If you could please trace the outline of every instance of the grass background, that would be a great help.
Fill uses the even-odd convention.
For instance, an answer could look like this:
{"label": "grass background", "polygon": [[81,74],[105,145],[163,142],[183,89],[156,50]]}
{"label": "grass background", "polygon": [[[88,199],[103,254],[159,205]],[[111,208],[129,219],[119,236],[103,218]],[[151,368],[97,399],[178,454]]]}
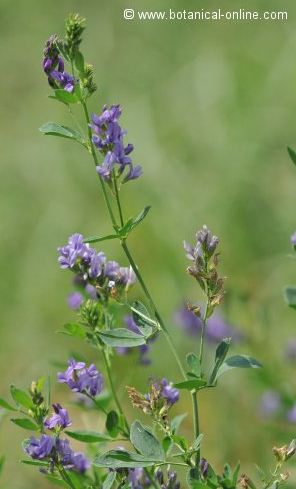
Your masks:
{"label": "grass background", "polygon": [[[283,348],[288,338],[295,336],[295,314],[285,306],[282,296],[283,284],[295,282],[295,264],[290,257],[289,237],[295,227],[296,172],[286,153],[286,144],[296,145],[295,117],[296,95],[295,30],[296,2],[271,0],[223,1],[223,9],[243,8],[288,11],[288,22],[157,22],[123,21],[122,8],[193,10],[222,7],[218,1],[150,0],[26,1],[0,0],[1,109],[0,224],[1,228],[0,279],[1,315],[0,362],[1,374],[0,395],[7,398],[10,382],[24,387],[43,373],[56,374],[52,361],[67,359],[70,349],[79,349],[80,345],[56,335],[56,330],[73,316],[66,306],[66,296],[70,289],[69,275],[58,270],[55,250],[72,233],[78,231],[84,234],[108,233],[110,228],[94,169],[83,150],[67,141],[42,137],[37,128],[48,120],[69,124],[70,119],[63,106],[47,98],[50,90],[40,67],[44,41],[53,32],[62,33],[64,17],[71,11],[78,11],[88,19],[84,48],[86,59],[94,64],[99,90],[92,100],[91,109],[98,112],[104,103],[121,103],[124,109],[122,122],[135,146],[135,160],[143,165],[145,177],[124,187],[123,200],[127,215],[133,215],[148,204],[152,204],[151,214],[130,240],[130,244],[165,317],[182,354],[195,346],[182,336],[172,320],[175,310],[185,299],[194,300],[197,293],[193,282],[184,272],[186,265],[182,248],[182,239],[192,240],[196,229],[206,222],[221,238],[222,271],[228,277],[225,316],[245,332],[247,339],[244,351],[261,359],[277,384],[295,394],[295,368],[283,360]],[[201,427],[207,434],[203,452],[219,469],[226,459],[233,463],[240,458],[244,470],[253,473],[253,463],[271,464],[270,448],[288,440],[295,432],[294,425],[264,423],[257,415],[263,374],[241,372],[228,376],[215,391],[200,395]],[[23,434],[4,417],[0,427],[0,452],[7,454],[7,462],[1,483],[3,488],[28,489],[35,483],[45,489],[47,485],[39,474],[19,464]],[[145,390],[146,380],[151,375],[179,376],[164,342],[160,341],[153,349],[153,364],[146,369],[134,369],[134,357],[115,362],[114,373],[131,418],[134,414],[128,405],[123,387],[128,380]],[[124,262],[119,247],[112,243],[104,248],[109,255]],[[189,396],[184,395],[175,412],[190,411]],[[89,420],[74,412],[77,428],[88,426]],[[56,389],[54,397],[70,402],[65,389]],[[190,435],[191,423],[189,415],[183,429]],[[92,419],[92,427],[98,429],[104,420]],[[84,346],[83,351],[94,360],[94,353]]]}

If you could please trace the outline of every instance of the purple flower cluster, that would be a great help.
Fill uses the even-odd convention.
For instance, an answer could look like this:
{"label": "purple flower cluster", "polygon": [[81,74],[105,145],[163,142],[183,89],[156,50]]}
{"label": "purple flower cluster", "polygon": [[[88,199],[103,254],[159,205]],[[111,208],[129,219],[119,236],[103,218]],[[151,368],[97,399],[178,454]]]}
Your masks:
{"label": "purple flower cluster", "polygon": [[[179,399],[179,391],[178,389],[173,387],[173,383],[172,382],[168,382],[166,378],[164,378],[159,382],[154,382],[153,385],[155,389],[159,394],[159,399],[160,399],[164,400],[166,405],[171,406],[176,403]],[[151,399],[151,395],[150,393],[145,395],[145,399],[149,400]]]}
{"label": "purple flower cluster", "polygon": [[65,372],[58,373],[58,382],[62,383],[66,383],[72,391],[78,393],[87,394],[94,397],[101,393],[103,389],[104,384],[103,377],[92,363],[88,368],[84,362],[78,362],[71,358],[68,362],[68,367]]}
{"label": "purple flower cluster", "polygon": [[194,247],[188,243],[189,242],[184,241],[184,250],[185,248],[187,258],[192,261],[195,262],[204,255],[211,257],[215,251],[219,243],[219,239],[210,232],[210,231],[205,224],[196,234],[196,243]]}
{"label": "purple flower cluster", "polygon": [[[109,290],[120,287],[125,287],[125,291],[136,282],[136,277],[131,267],[121,267],[116,261],[107,261],[104,253],[97,251],[84,242],[84,237],[77,233],[70,236],[67,245],[58,248],[59,256],[58,260],[62,269],[70,269],[77,275],[79,275],[86,284],[94,286],[105,287]],[[92,293],[94,292],[92,288]]]}
{"label": "purple flower cluster", "polygon": [[64,439],[56,438],[43,434],[42,434],[40,438],[31,437],[25,444],[24,449],[27,454],[33,459],[43,460],[48,461],[50,466],[53,467],[57,463],[61,463],[66,470],[73,470],[80,473],[84,473],[90,466],[89,462],[83,454],[79,452],[75,452],[71,449],[69,441]]}
{"label": "purple flower cluster", "polygon": [[[149,344],[145,344],[138,347],[139,355],[139,363],[143,365],[148,365],[152,362],[151,361],[147,356],[150,350],[150,346]],[[140,331],[132,316],[130,315],[129,315],[124,318],[125,326],[131,331],[135,333],[140,334]],[[125,355],[131,352],[134,350],[128,347],[117,347],[116,349],[117,353],[121,355]],[[155,341],[156,337],[152,337],[154,338],[148,340],[148,343]]]}
{"label": "purple flower cluster", "polygon": [[55,88],[62,88],[68,92],[72,93],[74,89],[74,79],[71,75],[64,71],[64,62],[62,58],[59,53],[57,45],[57,35],[52,35],[47,41],[44,50],[43,69],[48,78],[49,85]]}
{"label": "purple flower cluster", "polygon": [[[215,343],[220,342],[223,338],[227,337],[231,337],[232,341],[236,342],[242,339],[242,334],[236,330],[231,326],[219,315],[216,313],[208,319],[207,323],[207,327],[205,331],[205,338],[211,343]],[[175,315],[175,320],[177,324],[181,326],[186,333],[191,336],[195,336],[200,334],[202,329],[202,320],[198,317],[191,311],[185,306],[184,306],[178,310]]]}
{"label": "purple flower cluster", "polygon": [[113,105],[109,108],[105,105],[100,115],[93,114],[91,128],[94,134],[92,139],[94,144],[104,156],[104,160],[102,165],[97,167],[98,174],[106,181],[110,181],[116,164],[118,167],[118,176],[123,174],[127,167],[127,172],[122,183],[138,178],[142,173],[142,169],[140,165],[133,166],[130,154],[134,148],[132,144],[124,145],[124,137],[127,131],[123,131],[118,122],[121,115],[121,107],[118,105]]}
{"label": "purple flower cluster", "polygon": [[151,483],[148,477],[147,477],[143,468],[134,468],[136,469],[131,469],[129,470],[128,479],[131,489],[142,489],[151,487]]}
{"label": "purple flower cluster", "polygon": [[[137,468],[133,469],[129,469],[128,475],[129,487],[132,489],[144,489],[152,487],[151,481],[147,477],[143,468]],[[162,489],[180,489],[180,482],[177,481],[177,475],[174,471],[168,470],[166,478],[165,479],[165,475],[161,469],[158,469],[155,473],[154,477]]]}
{"label": "purple flower cluster", "polygon": [[65,409],[59,404],[53,404],[54,414],[48,419],[44,422],[45,429],[46,428],[50,430],[59,429],[63,429],[71,425],[72,424],[69,417],[68,411]]}
{"label": "purple flower cluster", "polygon": [[180,489],[181,486],[179,481],[177,481],[177,473],[171,470],[167,470],[167,480],[165,481],[164,475],[162,470],[158,469],[156,472],[156,478],[159,483],[160,484],[162,489]]}

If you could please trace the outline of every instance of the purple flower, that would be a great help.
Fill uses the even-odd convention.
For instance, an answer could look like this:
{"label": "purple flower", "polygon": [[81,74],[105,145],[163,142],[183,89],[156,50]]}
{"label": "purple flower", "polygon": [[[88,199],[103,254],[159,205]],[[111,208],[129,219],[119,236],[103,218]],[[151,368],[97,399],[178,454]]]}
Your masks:
{"label": "purple flower", "polygon": [[264,392],[261,398],[260,407],[260,412],[263,417],[271,417],[277,414],[281,407],[281,401],[279,393],[275,391],[269,390],[265,392]]}
{"label": "purple flower", "polygon": [[70,309],[77,310],[79,309],[83,301],[83,297],[81,293],[77,292],[72,292],[68,297],[68,305]]}
{"label": "purple flower", "polygon": [[296,230],[291,236],[290,240],[292,245],[295,247],[296,247]]}
{"label": "purple flower", "polygon": [[128,478],[130,485],[128,486],[132,488],[130,489],[142,489],[151,487],[150,481],[147,477],[145,473],[143,468],[137,468],[133,469],[130,469],[129,472]]}
{"label": "purple flower", "polygon": [[94,397],[101,393],[103,389],[103,377],[92,363],[88,368],[84,362],[77,362],[73,359],[68,360],[68,367],[66,371],[62,373],[58,373],[58,382],[62,383],[66,383],[72,391],[82,393],[86,393]]}
{"label": "purple flower", "polygon": [[292,408],[288,411],[287,416],[287,420],[291,423],[296,423],[296,404],[294,404]]}
{"label": "purple flower", "polygon": [[169,405],[172,405],[176,403],[179,399],[179,391],[178,389],[173,387],[173,383],[172,382],[168,382],[166,378],[163,378],[160,383],[161,389],[161,394],[163,398],[165,398]]}
{"label": "purple flower", "polygon": [[166,483],[165,480],[163,472],[161,469],[157,469],[156,473],[155,474],[157,480],[161,486],[161,489],[180,489],[180,482],[177,481],[177,476],[176,472],[169,470],[167,472],[167,479]]}
{"label": "purple flower", "polygon": [[199,465],[201,473],[204,478],[207,477],[208,473],[209,465],[206,459],[204,458],[202,458]]}
{"label": "purple flower", "polygon": [[57,439],[56,444],[56,449],[62,464],[66,470],[74,470],[80,473],[84,473],[90,466],[89,462],[83,454],[78,452],[74,452],[71,448],[68,440],[62,439]]}
{"label": "purple flower", "polygon": [[[100,294],[110,294],[110,289],[117,287],[119,292],[123,292],[123,288],[127,291],[136,281],[136,276],[131,267],[121,267],[116,261],[106,261],[106,255],[102,252],[98,252],[88,244],[84,243],[84,237],[80,234],[76,233],[71,236],[66,245],[58,248],[59,255],[58,260],[62,269],[71,269],[75,274],[75,283],[80,286],[85,288],[87,293],[96,300],[98,297],[97,290],[100,290]],[[70,307],[78,307],[79,299],[78,295],[71,298]]]}
{"label": "purple flower", "polygon": [[113,171],[118,164],[118,176],[120,176],[127,167],[127,173],[122,181],[123,183],[137,178],[142,174],[142,170],[139,165],[133,166],[131,158],[129,156],[135,147],[130,143],[125,146],[123,141],[126,133],[120,126],[118,121],[121,115],[121,107],[118,105],[113,105],[109,108],[105,105],[100,115],[93,114],[92,119],[92,123],[90,126],[93,131],[93,143],[104,156],[105,157],[102,165],[97,166],[97,173],[106,181],[110,181]]}
{"label": "purple flower", "polygon": [[54,80],[58,82],[60,88],[62,88],[66,91],[70,93],[72,93],[74,89],[74,79],[71,75],[66,72],[62,72],[54,70],[53,70],[50,75]]}
{"label": "purple flower", "polygon": [[27,454],[34,459],[37,459],[41,460],[49,457],[51,453],[54,446],[54,439],[50,436],[42,434],[39,440],[32,436],[25,445],[24,449]]}
{"label": "purple flower", "polygon": [[44,426],[48,429],[51,430],[56,428],[63,429],[71,425],[72,424],[69,418],[69,415],[67,410],[62,408],[60,404],[53,404],[53,408],[55,413],[48,419],[44,422]]}
{"label": "purple flower", "polygon": [[51,87],[55,89],[60,87],[70,93],[73,93],[75,83],[74,79],[71,75],[64,71],[64,61],[60,55],[59,50],[57,46],[58,39],[56,35],[52,35],[46,43],[43,54],[44,54],[43,63],[43,69],[48,78],[48,81]]}
{"label": "purple flower", "polygon": [[210,231],[205,224],[196,234],[196,243],[194,247],[188,243],[189,242],[184,241],[184,248],[186,253],[186,257],[190,260],[195,262],[198,266],[198,261],[205,253],[209,257],[211,257],[215,251],[219,243],[219,239],[210,232]]}
{"label": "purple flower", "polygon": [[[220,342],[223,338],[227,337],[231,337],[234,342],[236,342],[242,339],[242,334],[232,328],[221,316],[216,313],[208,319],[206,328],[205,333],[205,337],[208,341],[213,343]],[[202,324],[202,320],[198,317],[184,305],[175,315],[175,319],[178,325],[180,325],[188,335],[194,336],[201,334]]]}

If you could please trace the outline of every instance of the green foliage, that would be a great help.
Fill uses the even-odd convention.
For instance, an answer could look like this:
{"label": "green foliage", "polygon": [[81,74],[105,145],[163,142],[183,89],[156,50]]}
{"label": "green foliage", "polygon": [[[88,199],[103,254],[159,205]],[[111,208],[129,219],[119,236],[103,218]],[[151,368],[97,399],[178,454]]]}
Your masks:
{"label": "green foliage", "polygon": [[136,420],[131,426],[130,435],[130,440],[133,445],[138,452],[144,456],[156,460],[163,461],[165,457],[164,451],[160,443],[148,427],[142,425],[141,422]]}
{"label": "green foliage", "polygon": [[37,426],[34,422],[27,418],[17,418],[15,419],[11,419],[11,423],[12,422],[18,426],[26,430],[33,431],[38,431],[39,429],[38,424]]}
{"label": "green foliage", "polygon": [[151,318],[149,313],[147,309],[144,304],[143,304],[139,301],[135,301],[133,304],[131,309],[133,318],[139,329],[142,334],[147,338],[153,333],[153,330],[152,325],[155,325],[155,321]]}
{"label": "green foliage", "polygon": [[129,330],[125,328],[117,328],[110,330],[106,331],[102,331],[98,334],[101,339],[107,346],[114,347],[136,347],[145,344],[146,340],[144,336],[140,335]]}
{"label": "green foliage", "polygon": [[48,122],[41,126],[39,129],[40,132],[45,135],[51,135],[55,136],[69,139],[78,142],[84,146],[85,146],[85,141],[82,135],[77,131],[71,128],[56,123],[50,122]]}
{"label": "green foliage", "polygon": [[130,218],[121,228],[118,228],[118,233],[122,239],[126,239],[133,229],[139,225],[144,219],[147,215],[151,208],[151,206],[146,206],[140,213],[137,217],[134,218]]}
{"label": "green foliage", "polygon": [[102,489],[111,489],[114,482],[115,482],[116,476],[116,472],[112,471],[114,472],[109,472],[109,473],[103,483]]}
{"label": "green foliage", "polygon": [[296,153],[292,148],[288,147],[287,149],[290,157],[293,163],[296,165]]}
{"label": "green foliage", "polygon": [[11,385],[10,390],[11,395],[13,399],[16,403],[18,405],[26,408],[27,409],[32,409],[34,406],[33,401],[30,395],[25,391],[21,390],[17,388],[13,385]]}
{"label": "green foliage", "polygon": [[296,287],[294,286],[289,286],[285,288],[284,292],[284,296],[287,303],[291,308],[296,308]]}
{"label": "green foliage", "polygon": [[97,456],[94,461],[94,465],[98,467],[113,468],[113,469],[128,468],[139,468],[152,467],[156,463],[161,461],[154,459],[150,459],[143,455],[131,452],[124,450],[112,450],[102,455]]}
{"label": "green foliage", "polygon": [[218,371],[217,378],[229,370],[230,370],[234,368],[261,368],[262,364],[255,359],[246,355],[235,355],[225,360],[221,366]]}
{"label": "green foliage", "polygon": [[111,438],[105,434],[99,433],[92,431],[70,431],[66,430],[65,433],[70,437],[81,442],[88,443],[99,443],[103,442],[110,441]]}
{"label": "green foliage", "polygon": [[106,429],[108,432],[111,438],[116,438],[120,430],[120,418],[117,412],[113,410],[108,413],[106,420]]}
{"label": "green foliage", "polygon": [[64,327],[64,331],[59,331],[59,333],[74,337],[80,338],[81,339],[85,339],[86,335],[84,328],[81,325],[73,323],[67,323],[62,327]]}

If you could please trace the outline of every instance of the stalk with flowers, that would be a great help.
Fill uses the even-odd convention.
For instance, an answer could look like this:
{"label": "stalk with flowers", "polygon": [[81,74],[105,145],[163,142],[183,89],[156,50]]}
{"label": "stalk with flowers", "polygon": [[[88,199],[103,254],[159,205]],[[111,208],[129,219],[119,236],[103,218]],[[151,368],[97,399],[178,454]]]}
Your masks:
{"label": "stalk with flowers", "polygon": [[[72,234],[65,245],[58,248],[58,260],[61,268],[72,273],[77,291],[70,296],[70,306],[77,311],[77,322],[64,325],[64,333],[86,342],[97,351],[100,368],[78,358],[70,358],[64,371],[58,373],[56,380],[74,393],[77,403],[85,409],[94,411],[105,420],[105,432],[88,431],[73,429],[70,413],[56,401],[50,408],[50,390],[46,378],[33,382],[28,392],[11,386],[12,403],[0,399],[0,406],[13,414],[12,422],[21,428],[36,433],[24,441],[25,464],[36,466],[45,477],[54,484],[75,489],[120,489],[134,488],[177,489],[186,486],[193,489],[279,488],[289,478],[281,467],[295,454],[296,446],[294,440],[286,446],[274,449],[276,464],[274,471],[266,474],[261,470],[258,483],[241,473],[239,463],[233,468],[227,463],[221,475],[217,473],[208,460],[202,456],[202,438],[198,408],[200,391],[215,387],[224,373],[235,368],[261,368],[261,363],[246,354],[229,356],[231,337],[225,337],[218,345],[211,369],[207,369],[204,360],[204,341],[208,323],[223,299],[225,279],[219,273],[219,239],[205,226],[197,232],[194,246],[184,242],[186,255],[190,262],[187,271],[204,295],[205,305],[188,304],[188,312],[201,322],[201,340],[185,358],[180,358],[169,331],[156,305],[128,243],[133,230],[142,223],[151,208],[146,206],[136,217],[126,219],[120,196],[125,186],[142,175],[142,168],[131,161],[133,145],[125,142],[126,133],[120,125],[121,109],[120,105],[104,106],[99,114],[89,115],[88,100],[96,91],[92,66],[86,63],[80,48],[85,22],[78,14],[71,14],[67,20],[64,40],[53,34],[47,42],[44,50],[43,69],[52,91],[50,97],[70,111],[77,123],[77,129],[50,122],[39,128],[43,134],[66,138],[83,146],[94,166],[110,220],[111,230],[107,236],[95,235],[88,238],[79,233]],[[136,419],[131,422],[126,415],[112,374],[112,359],[116,353],[123,354],[133,348],[138,349],[141,363],[148,363],[147,353],[152,342],[163,335],[181,372],[178,379],[154,379],[149,382],[146,393],[139,392],[134,386],[127,386],[126,390],[133,407],[147,417],[147,425]],[[192,404],[192,434],[189,440],[179,432],[184,415],[171,416],[172,409],[184,391],[190,393]],[[115,240],[119,243],[128,262],[128,266],[121,266],[94,247],[98,242]],[[146,303],[138,301],[131,302],[129,292],[135,284],[141,289]],[[88,447],[88,455],[74,451],[71,445],[72,438]],[[73,108],[82,112],[84,119],[84,129],[76,120]],[[181,483],[179,471],[186,474],[186,480]],[[111,395],[106,394],[106,386]]]}

